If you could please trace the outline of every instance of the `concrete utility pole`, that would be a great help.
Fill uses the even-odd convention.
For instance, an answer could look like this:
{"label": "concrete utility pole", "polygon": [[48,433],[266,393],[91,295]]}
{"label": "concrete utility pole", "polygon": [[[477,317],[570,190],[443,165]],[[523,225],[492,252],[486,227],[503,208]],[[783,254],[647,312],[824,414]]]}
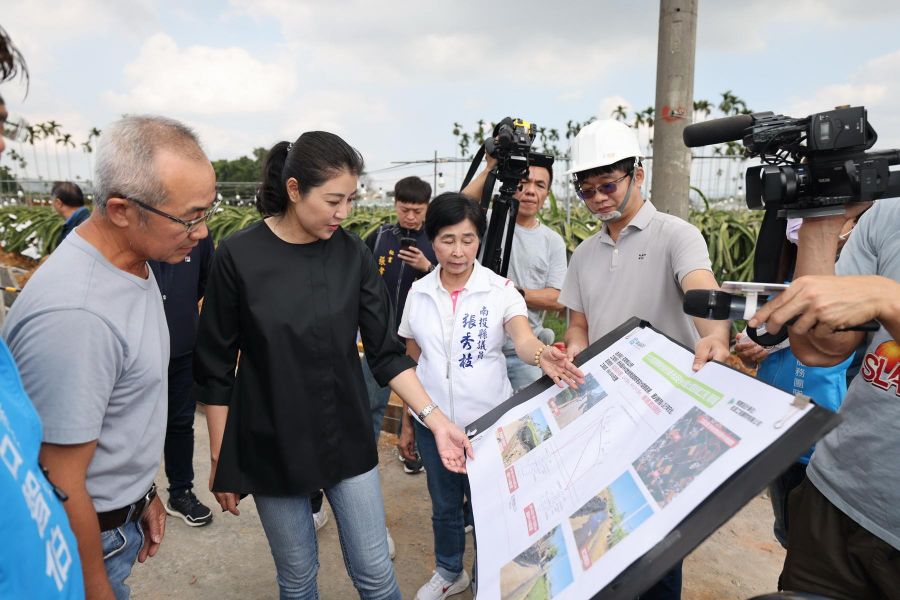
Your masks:
{"label": "concrete utility pole", "polygon": [[693,108],[693,88],[698,0],[660,0],[660,7],[656,91],[653,132],[651,197],[655,206],[661,211],[687,219],[691,164],[691,156],[682,139],[683,129],[692,122]]}

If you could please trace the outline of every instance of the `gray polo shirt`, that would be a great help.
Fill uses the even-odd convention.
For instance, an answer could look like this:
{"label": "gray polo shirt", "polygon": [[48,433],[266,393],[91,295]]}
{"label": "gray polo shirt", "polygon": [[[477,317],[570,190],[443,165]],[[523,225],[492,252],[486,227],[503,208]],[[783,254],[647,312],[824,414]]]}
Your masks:
{"label": "gray polo shirt", "polygon": [[64,445],[81,444],[97,440],[97,447],[88,468],[86,486],[97,512],[123,507],[139,499],[151,486],[160,463],[166,426],[169,337],[160,293],[152,272],[144,280],[114,266],[76,231],[68,237],[35,273],[8,313],[2,333],[19,367],[24,386],[42,420],[45,442]]}
{"label": "gray polo shirt", "polygon": [[590,344],[599,339],[629,318],[635,316],[642,318],[670,337],[691,348],[699,337],[692,319],[682,311],[683,294],[680,283],[688,273],[700,269],[712,271],[706,241],[696,227],[677,217],[660,212],[647,200],[632,220],[622,231],[617,242],[612,240],[604,223],[601,230],[580,244],[572,256],[558,301],[573,310],[584,313],[588,322],[588,333]]}
{"label": "gray polo shirt", "polygon": [[[516,225],[507,277],[519,287],[526,289],[539,289],[550,288],[561,289],[566,273],[566,253],[565,242],[559,234],[538,221],[538,227],[531,229]],[[528,308],[528,322],[535,335],[542,329],[545,311]],[[507,337],[503,350],[506,355],[514,355],[516,351],[511,339]]]}

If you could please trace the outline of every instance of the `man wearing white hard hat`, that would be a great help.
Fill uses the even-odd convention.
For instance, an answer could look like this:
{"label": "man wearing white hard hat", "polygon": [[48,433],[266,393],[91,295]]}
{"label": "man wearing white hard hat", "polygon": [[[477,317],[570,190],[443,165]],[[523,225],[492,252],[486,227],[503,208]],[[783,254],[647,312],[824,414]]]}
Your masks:
{"label": "man wearing white hard hat", "polygon": [[[697,354],[724,361],[729,355],[729,323],[690,318],[682,310],[683,293],[692,289],[717,289],[718,285],[712,272],[706,242],[697,228],[678,217],[660,212],[640,194],[645,175],[641,162],[641,152],[635,132],[625,124],[614,120],[600,120],[584,126],[573,141],[571,174],[578,195],[590,212],[602,222],[600,230],[580,244],[572,256],[558,301],[570,309],[570,325],[564,337],[568,354],[573,357],[631,317],[636,316],[648,321],[668,336],[695,350]],[[678,599],[681,594],[681,567],[680,563],[640,599]]]}

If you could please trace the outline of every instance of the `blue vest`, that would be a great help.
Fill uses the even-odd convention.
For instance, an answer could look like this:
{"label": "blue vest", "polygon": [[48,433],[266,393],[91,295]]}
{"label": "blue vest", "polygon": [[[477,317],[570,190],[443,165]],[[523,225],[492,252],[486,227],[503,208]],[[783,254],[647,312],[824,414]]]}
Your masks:
{"label": "blue vest", "polygon": [[[757,378],[791,394],[801,393],[812,398],[820,406],[836,412],[840,406],[847,391],[846,372],[854,356],[849,357],[840,364],[830,367],[809,367],[798,361],[788,347],[770,354],[760,365],[757,374]],[[812,447],[808,452],[797,460],[803,464],[807,464],[813,451]]]}
{"label": "blue vest", "polygon": [[24,390],[12,356],[4,343],[0,342],[0,598],[84,598],[84,586],[76,538],[71,531],[65,510],[38,464],[38,458],[42,437],[42,426],[39,417]]}

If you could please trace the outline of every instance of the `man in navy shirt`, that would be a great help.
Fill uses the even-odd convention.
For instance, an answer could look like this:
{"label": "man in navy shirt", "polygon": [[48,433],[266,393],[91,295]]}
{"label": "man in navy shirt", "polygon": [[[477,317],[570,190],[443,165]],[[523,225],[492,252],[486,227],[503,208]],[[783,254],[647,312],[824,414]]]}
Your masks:
{"label": "man in navy shirt", "polygon": [[170,358],[168,370],[168,416],[164,449],[165,470],[169,483],[169,499],[165,507],[169,515],[180,517],[188,526],[197,527],[209,524],[213,518],[212,511],[198,500],[193,492],[194,417],[196,405],[191,395],[193,350],[199,314],[198,304],[203,295],[214,249],[211,237],[205,237],[181,262],[174,264],[149,260],[161,293],[170,337]]}

